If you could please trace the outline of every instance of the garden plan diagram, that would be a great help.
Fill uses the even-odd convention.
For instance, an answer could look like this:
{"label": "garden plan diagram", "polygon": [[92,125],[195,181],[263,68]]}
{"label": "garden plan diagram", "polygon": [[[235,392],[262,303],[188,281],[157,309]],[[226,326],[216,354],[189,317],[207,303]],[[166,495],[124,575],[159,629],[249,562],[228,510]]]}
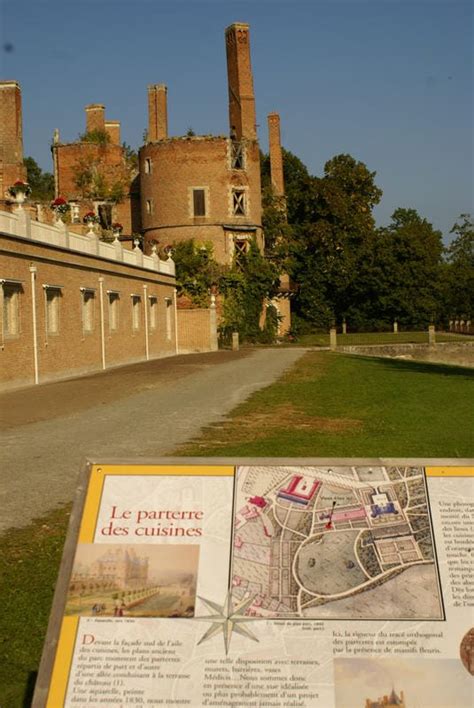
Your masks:
{"label": "garden plan diagram", "polygon": [[250,466],[237,468],[231,579],[234,604],[253,596],[254,600],[246,613],[251,616],[273,618],[381,619],[444,619],[423,467],[399,466],[314,467],[310,466]]}

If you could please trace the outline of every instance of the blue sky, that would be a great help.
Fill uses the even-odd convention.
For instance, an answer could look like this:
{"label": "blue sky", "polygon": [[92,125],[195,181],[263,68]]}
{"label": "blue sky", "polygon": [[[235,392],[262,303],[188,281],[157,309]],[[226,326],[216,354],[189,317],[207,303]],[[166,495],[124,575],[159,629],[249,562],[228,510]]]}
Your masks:
{"label": "blue sky", "polygon": [[95,102],[105,103],[107,117],[122,122],[122,140],[138,148],[147,123],[146,86],[150,83],[168,84],[169,133],[177,136],[192,127],[197,134],[228,133],[224,28],[233,22],[248,22],[251,26],[251,47],[261,148],[267,149],[266,115],[274,109],[281,113],[283,145],[303,160],[313,174],[322,175],[325,162],[338,153],[348,153],[367,164],[385,194],[375,212],[378,224],[385,224],[398,206],[415,208],[447,236],[459,213],[473,211],[473,160],[472,3],[459,0],[333,0],[329,2],[298,0],[133,0],[80,0],[13,2],[0,0],[1,78],[19,80],[22,86],[25,155],[32,155],[44,169],[52,170],[49,146],[54,128],[60,128],[61,140],[74,140],[85,127],[84,105]]}

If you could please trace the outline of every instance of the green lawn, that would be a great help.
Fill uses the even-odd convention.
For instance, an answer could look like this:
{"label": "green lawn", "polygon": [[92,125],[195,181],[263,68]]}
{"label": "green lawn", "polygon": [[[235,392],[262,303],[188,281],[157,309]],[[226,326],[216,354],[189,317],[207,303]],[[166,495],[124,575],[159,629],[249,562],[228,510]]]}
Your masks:
{"label": "green lawn", "polygon": [[14,529],[1,536],[0,541],[2,551],[0,555],[0,654],[2,658],[0,665],[0,707],[5,708],[18,708],[30,706],[35,677],[41,655],[69,517],[69,508],[64,508],[54,512],[23,529]]}
{"label": "green lawn", "polygon": [[[310,352],[301,359],[297,366],[274,384],[252,396],[235,410],[227,422],[209,427],[196,441],[176,452],[184,455],[253,456],[329,456],[474,457],[474,409],[474,370],[451,366],[345,355],[328,352]],[[68,508],[54,512],[25,529],[13,530],[1,537],[2,552],[0,562],[0,641],[3,660],[0,664],[0,707],[11,708],[29,707],[34,677],[40,659],[68,518]]]}
{"label": "green lawn", "polygon": [[212,426],[197,440],[179,450],[179,454],[233,456],[332,456],[465,457],[474,456],[474,406],[474,370],[453,366],[408,361],[344,355],[327,352],[312,352],[305,355],[296,368],[270,387],[258,392],[234,411],[229,422]]}
{"label": "green lawn", "polygon": [[[353,333],[344,334],[337,332],[337,344],[340,346],[382,344],[405,344],[409,343],[420,344],[428,344],[428,331],[419,331],[417,332],[401,332],[397,333],[389,332]],[[295,344],[302,346],[329,346],[329,333],[315,333],[299,336]],[[474,336],[436,332],[436,341],[441,343],[444,342],[459,342],[474,341]]]}

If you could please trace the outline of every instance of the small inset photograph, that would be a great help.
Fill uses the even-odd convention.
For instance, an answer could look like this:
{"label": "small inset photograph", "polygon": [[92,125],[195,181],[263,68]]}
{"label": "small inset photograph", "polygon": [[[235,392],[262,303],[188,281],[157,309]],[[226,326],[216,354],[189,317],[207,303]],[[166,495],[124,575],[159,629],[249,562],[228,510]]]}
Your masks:
{"label": "small inset photograph", "polygon": [[461,643],[460,650],[460,656],[464,666],[469,673],[474,676],[474,628],[471,628],[464,636]]}
{"label": "small inset photograph", "polygon": [[199,555],[199,545],[162,544],[158,545],[106,544],[78,544],[68,591],[65,615],[115,617],[194,617]]}
{"label": "small inset photograph", "polygon": [[349,658],[335,659],[335,708],[472,708],[473,687],[471,678],[467,673],[459,659],[437,659],[395,658],[388,659],[368,658],[353,659]]}

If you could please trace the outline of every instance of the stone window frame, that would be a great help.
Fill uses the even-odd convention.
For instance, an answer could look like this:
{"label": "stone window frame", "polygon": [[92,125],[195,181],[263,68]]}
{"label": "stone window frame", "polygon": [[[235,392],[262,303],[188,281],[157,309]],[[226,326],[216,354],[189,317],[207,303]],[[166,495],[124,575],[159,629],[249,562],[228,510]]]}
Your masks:
{"label": "stone window frame", "polygon": [[[235,218],[241,219],[242,218],[248,218],[250,211],[249,188],[248,186],[243,185],[241,186],[231,186],[229,193],[229,216]],[[244,213],[239,214],[235,212],[236,206],[236,193],[241,193],[243,198],[243,205]]]}
{"label": "stone window frame", "polygon": [[81,318],[83,335],[88,335],[93,334],[95,327],[95,313],[96,289],[91,287],[80,287],[81,295]]}
{"label": "stone window frame", "polygon": [[44,293],[45,317],[45,333],[46,337],[59,335],[60,331],[60,303],[62,295],[63,285],[50,284],[46,283],[42,285]]}
{"label": "stone window frame", "polygon": [[144,174],[152,174],[153,170],[153,162],[151,157],[145,157],[144,160]]}
{"label": "stone window frame", "polygon": [[158,326],[158,295],[148,295],[149,315],[149,327],[151,331],[157,330]]}
{"label": "stone window frame", "polygon": [[[246,171],[247,167],[247,150],[245,141],[242,138],[240,141],[232,138],[228,139],[228,168],[231,170],[235,170],[239,172]],[[237,167],[235,164],[236,154],[237,150],[240,154],[242,165]]]}
{"label": "stone window frame", "polygon": [[119,331],[120,323],[120,291],[108,289],[106,292],[108,300],[108,325],[109,333],[115,333]]}
{"label": "stone window frame", "polygon": [[142,295],[138,293],[133,293],[130,295],[131,301],[131,315],[132,331],[135,333],[140,331],[141,319],[141,311]]}
{"label": "stone window frame", "polygon": [[[188,187],[188,207],[189,215],[191,219],[204,219],[209,217],[211,212],[210,205],[210,190],[209,186],[205,185],[195,185]],[[200,190],[204,192],[204,199],[205,213],[202,215],[195,215],[194,210],[194,192]]]}
{"label": "stone window frame", "polygon": [[153,215],[154,211],[153,199],[147,199],[145,202],[145,206],[146,214],[151,215]]}
{"label": "stone window frame", "polygon": [[[23,281],[18,279],[0,278],[1,314],[1,321],[2,325],[1,336],[1,344],[2,348],[5,339],[16,339],[22,334],[21,319],[21,300],[20,296],[23,291]],[[9,323],[14,323],[14,328],[9,327]]]}

